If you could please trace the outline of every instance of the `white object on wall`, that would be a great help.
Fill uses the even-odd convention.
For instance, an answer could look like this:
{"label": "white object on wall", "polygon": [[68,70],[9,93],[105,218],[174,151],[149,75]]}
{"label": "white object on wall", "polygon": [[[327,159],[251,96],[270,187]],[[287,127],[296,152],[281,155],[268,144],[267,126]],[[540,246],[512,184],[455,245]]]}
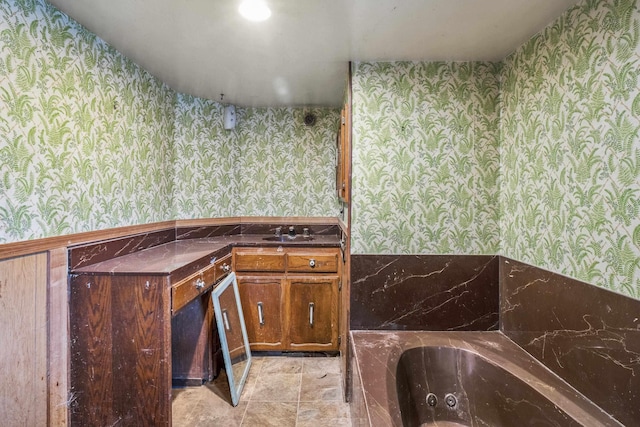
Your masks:
{"label": "white object on wall", "polygon": [[225,130],[230,130],[235,128],[236,122],[236,110],[234,105],[225,105],[224,108],[223,122]]}

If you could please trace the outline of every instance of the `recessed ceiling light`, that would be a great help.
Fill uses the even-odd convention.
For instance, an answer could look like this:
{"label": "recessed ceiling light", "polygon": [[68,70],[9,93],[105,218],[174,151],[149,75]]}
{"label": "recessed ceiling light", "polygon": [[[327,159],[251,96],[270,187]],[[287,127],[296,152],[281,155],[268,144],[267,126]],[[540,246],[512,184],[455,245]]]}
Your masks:
{"label": "recessed ceiling light", "polygon": [[264,0],[244,0],[240,5],[238,9],[239,13],[246,19],[251,21],[258,22],[263,21],[267,19],[271,16],[271,11],[268,6]]}

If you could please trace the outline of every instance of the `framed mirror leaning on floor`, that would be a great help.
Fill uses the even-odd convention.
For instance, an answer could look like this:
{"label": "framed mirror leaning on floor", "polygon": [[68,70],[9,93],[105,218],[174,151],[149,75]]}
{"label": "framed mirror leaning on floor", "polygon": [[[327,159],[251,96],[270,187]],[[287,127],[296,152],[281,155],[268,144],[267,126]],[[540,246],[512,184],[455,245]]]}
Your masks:
{"label": "framed mirror leaning on floor", "polygon": [[212,292],[212,298],[218,331],[224,359],[225,367],[231,393],[231,399],[233,406],[237,406],[251,365],[251,351],[249,345],[235,273],[233,272],[216,286]]}

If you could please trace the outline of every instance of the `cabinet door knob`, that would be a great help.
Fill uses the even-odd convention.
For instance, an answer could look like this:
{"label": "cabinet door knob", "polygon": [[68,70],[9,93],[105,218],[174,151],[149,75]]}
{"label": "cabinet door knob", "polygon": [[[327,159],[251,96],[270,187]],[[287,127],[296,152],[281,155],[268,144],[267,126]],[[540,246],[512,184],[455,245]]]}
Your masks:
{"label": "cabinet door knob", "polygon": [[309,265],[311,268],[315,268],[316,264],[316,263],[315,259],[310,259],[309,261]]}
{"label": "cabinet door knob", "polygon": [[200,290],[201,289],[204,287],[205,283],[201,278],[198,278],[196,281],[195,285],[196,289]]}
{"label": "cabinet door knob", "polygon": [[225,264],[222,265],[221,268],[224,272],[229,272],[231,268],[230,265],[229,265],[225,263]]}

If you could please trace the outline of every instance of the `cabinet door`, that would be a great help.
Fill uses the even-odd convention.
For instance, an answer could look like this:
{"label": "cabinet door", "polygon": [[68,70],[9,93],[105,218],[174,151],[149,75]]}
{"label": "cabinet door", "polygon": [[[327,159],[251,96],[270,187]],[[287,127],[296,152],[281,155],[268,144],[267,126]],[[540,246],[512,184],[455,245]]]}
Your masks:
{"label": "cabinet door", "polygon": [[238,276],[237,279],[249,343],[252,350],[281,350],[283,345],[282,338],[283,333],[281,317],[282,297],[282,278],[275,276]]}
{"label": "cabinet door", "polygon": [[289,349],[303,351],[332,351],[338,349],[338,276],[315,277],[311,276],[290,277],[287,281],[289,300]]}
{"label": "cabinet door", "polygon": [[171,363],[170,288],[168,279],[156,276],[118,275],[72,275],[70,283],[70,333],[71,337],[70,384],[75,396],[70,403],[70,426],[138,425],[151,426],[167,426],[171,424]]}

